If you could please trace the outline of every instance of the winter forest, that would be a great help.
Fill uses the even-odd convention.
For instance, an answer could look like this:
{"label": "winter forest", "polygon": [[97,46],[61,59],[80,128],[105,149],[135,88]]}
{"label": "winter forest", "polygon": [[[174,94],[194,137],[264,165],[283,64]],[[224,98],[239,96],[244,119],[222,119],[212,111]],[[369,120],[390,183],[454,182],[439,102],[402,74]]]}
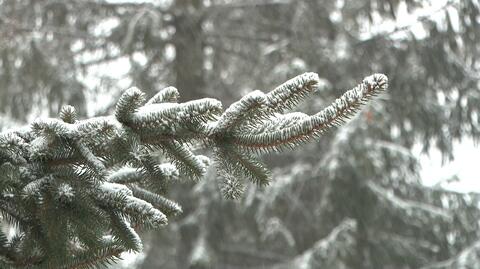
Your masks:
{"label": "winter forest", "polygon": [[[425,168],[426,161],[435,153],[446,167],[460,156],[459,145],[475,146],[480,136],[480,0],[20,0],[0,0],[0,268],[236,269],[480,269],[480,172],[467,179],[457,172],[441,175]],[[461,169],[475,171],[474,165],[462,163]]]}

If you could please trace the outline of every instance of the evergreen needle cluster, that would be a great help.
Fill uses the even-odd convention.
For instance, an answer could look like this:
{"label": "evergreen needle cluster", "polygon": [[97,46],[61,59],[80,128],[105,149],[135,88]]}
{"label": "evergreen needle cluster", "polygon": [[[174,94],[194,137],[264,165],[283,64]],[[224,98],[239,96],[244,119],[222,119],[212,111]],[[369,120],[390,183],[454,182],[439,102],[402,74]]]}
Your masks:
{"label": "evergreen needle cluster", "polygon": [[387,88],[387,77],[380,74],[371,75],[353,89],[348,91],[319,113],[309,116],[302,113],[285,113],[317,89],[319,82],[318,74],[306,73],[288,81],[267,94],[257,91],[250,93],[224,111],[218,100],[208,98],[177,104],[179,93],[173,86],[166,88],[147,101],[143,92],[136,88],[128,89],[119,99],[113,116],[99,117],[78,121],[74,107],[64,105],[57,119],[39,119],[26,128],[16,129],[0,134],[0,207],[1,221],[16,229],[13,237],[0,230],[0,268],[88,268],[114,262],[123,251],[141,251],[142,243],[136,231],[142,228],[156,228],[167,224],[167,217],[181,213],[182,209],[177,203],[164,196],[170,183],[178,177],[198,179],[204,176],[209,160],[192,152],[191,146],[200,142],[214,152],[217,168],[223,179],[222,192],[227,198],[237,198],[242,194],[244,186],[242,181],[246,179],[261,185],[269,184],[269,171],[256,155],[290,149],[320,135],[329,129],[342,123],[356,112],[369,99]]}

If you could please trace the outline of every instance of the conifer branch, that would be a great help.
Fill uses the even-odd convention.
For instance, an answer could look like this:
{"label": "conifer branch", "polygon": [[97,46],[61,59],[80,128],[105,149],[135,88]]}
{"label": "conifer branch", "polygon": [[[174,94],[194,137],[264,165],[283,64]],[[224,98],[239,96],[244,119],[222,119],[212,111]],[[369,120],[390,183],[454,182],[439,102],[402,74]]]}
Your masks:
{"label": "conifer branch", "polygon": [[113,212],[110,212],[109,215],[112,226],[112,233],[116,238],[118,240],[122,242],[122,246],[124,246],[127,250],[140,251],[144,248],[143,247],[140,237],[125,219],[119,215]]}
{"label": "conifer branch", "polygon": [[299,121],[296,124],[270,132],[266,132],[258,134],[241,134],[236,136],[234,142],[237,145],[250,151],[267,151],[272,150],[277,151],[286,148],[290,148],[305,142],[314,137],[317,137],[331,128],[342,124],[357,112],[361,106],[370,99],[386,89],[388,85],[386,76],[380,74],[376,74],[369,77],[365,78],[363,82],[353,89],[344,93],[341,97],[337,99],[329,106],[320,112],[312,116],[304,117]]}
{"label": "conifer branch", "polygon": [[182,213],[182,207],[177,203],[162,196],[146,190],[137,186],[132,186],[133,195],[137,197],[150,203],[168,216],[174,215],[178,215]]}
{"label": "conifer branch", "polygon": [[267,103],[266,95],[261,92],[257,90],[248,94],[242,98],[237,102],[232,104],[221,116],[216,123],[212,133],[220,133],[229,131],[232,128],[238,127],[238,124],[241,124],[245,119],[254,120],[254,119],[258,120],[258,118],[252,113],[261,111],[261,108],[264,107],[264,111]]}
{"label": "conifer branch", "polygon": [[133,183],[141,181],[144,175],[139,169],[131,167],[125,166],[113,172],[109,175],[107,176],[106,180],[109,182],[123,184],[129,183]]}
{"label": "conifer branch", "polygon": [[167,224],[167,219],[164,213],[155,208],[149,203],[143,200],[134,197],[132,191],[126,186],[119,184],[105,182],[100,186],[97,198],[100,206],[107,206],[114,208],[123,213],[134,222],[149,227],[159,227]]}
{"label": "conifer branch", "polygon": [[82,251],[77,254],[74,258],[72,262],[64,266],[63,268],[68,269],[75,269],[94,268],[99,265],[106,265],[111,263],[109,262],[120,259],[120,254],[126,251],[124,248],[118,246],[112,245],[114,246],[110,246],[96,250],[88,252],[89,251]]}
{"label": "conifer branch", "polygon": [[235,177],[247,179],[261,186],[268,185],[271,176],[270,172],[263,163],[253,156],[238,152],[233,149],[227,149],[219,149],[214,153],[216,153],[217,169],[227,175],[230,175]]}
{"label": "conifer branch", "polygon": [[125,91],[120,98],[118,102],[116,107],[115,116],[119,122],[124,123],[128,123],[136,109],[140,107],[143,102],[145,98],[144,93],[137,88],[133,87]]}
{"label": "conifer branch", "polygon": [[197,156],[187,147],[178,142],[174,141],[165,141],[160,144],[160,148],[161,148],[164,155],[171,159],[174,164],[179,170],[180,174],[184,175],[197,179],[204,175],[206,168],[205,163]]}
{"label": "conifer branch", "polygon": [[268,106],[276,112],[282,113],[286,110],[290,109],[297,105],[300,101],[304,99],[310,94],[316,91],[319,81],[319,76],[315,73],[306,73],[304,74],[293,78],[282,84],[266,95]]}
{"label": "conifer branch", "polygon": [[243,194],[245,190],[245,188],[241,181],[237,178],[229,175],[225,175],[222,183],[221,184],[221,191],[224,197],[228,199],[236,199],[240,198]]}
{"label": "conifer branch", "polygon": [[105,167],[101,160],[96,156],[95,156],[89,148],[84,144],[79,141],[74,141],[73,144],[74,148],[78,151],[85,161],[87,165],[89,165],[98,175],[103,177],[106,171],[105,172]]}
{"label": "conifer branch", "polygon": [[22,139],[14,133],[7,133],[0,137],[0,158],[14,165],[23,165],[27,163],[26,159],[22,156],[22,152],[25,147],[25,142],[24,144]]}
{"label": "conifer branch", "polygon": [[76,111],[74,107],[69,105],[66,105],[61,108],[61,109],[59,117],[64,121],[64,122],[73,124],[77,120],[77,116]]}
{"label": "conifer branch", "polygon": [[146,103],[147,105],[163,103],[173,103],[177,102],[180,96],[180,95],[178,91],[175,87],[168,87],[163,89],[156,94]]}
{"label": "conifer branch", "polygon": [[[306,73],[288,81],[267,94],[256,90],[232,105],[224,113],[220,101],[208,98],[178,104],[178,91],[171,87],[162,90],[146,103],[144,94],[137,88],[128,89],[119,99],[114,115],[83,120],[78,120],[74,107],[63,106],[57,119],[38,119],[29,127],[0,133],[0,213],[6,222],[16,225],[24,235],[18,238],[17,250],[0,235],[0,248],[11,248],[6,252],[0,250],[0,259],[10,260],[5,253],[12,250],[19,255],[12,263],[21,267],[62,265],[66,268],[82,268],[110,262],[124,250],[141,250],[141,241],[132,227],[156,228],[167,224],[167,216],[179,214],[183,211],[177,203],[165,197],[167,183],[179,176],[198,179],[204,175],[209,162],[205,157],[196,155],[190,147],[199,143],[213,149],[217,167],[223,177],[221,191],[227,198],[237,198],[244,190],[243,178],[260,185],[267,185],[270,179],[270,171],[253,153],[266,153],[293,147],[319,135],[332,127],[342,123],[372,97],[387,88],[387,77],[379,74],[368,77],[360,85],[344,94],[331,105],[313,116],[300,113],[281,114],[293,107],[318,88],[319,80],[315,73]],[[104,234],[113,236],[114,240],[104,243]],[[168,160],[160,165],[159,154]],[[52,239],[57,231],[61,242]],[[81,250],[71,250],[74,245],[82,246]],[[57,214],[61,214],[61,221],[54,221]]]}

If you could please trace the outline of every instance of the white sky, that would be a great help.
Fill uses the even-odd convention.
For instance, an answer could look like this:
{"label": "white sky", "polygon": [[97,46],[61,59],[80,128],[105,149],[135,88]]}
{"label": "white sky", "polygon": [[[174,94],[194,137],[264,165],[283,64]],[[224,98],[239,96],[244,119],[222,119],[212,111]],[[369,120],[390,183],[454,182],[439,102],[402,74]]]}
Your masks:
{"label": "white sky", "polygon": [[442,160],[441,155],[438,150],[432,150],[428,156],[418,154],[420,157],[422,168],[421,176],[425,184],[430,186],[434,185],[441,181],[448,179],[456,175],[460,181],[448,183],[442,183],[441,186],[451,190],[462,192],[480,192],[480,147],[471,140],[465,140],[460,143],[455,143],[454,150],[454,161],[442,165]]}
{"label": "white sky", "polygon": [[[440,185],[448,189],[463,192],[480,192],[480,166],[480,161],[480,147],[471,140],[466,139],[459,143],[454,143],[454,160],[446,163],[442,163],[442,158],[439,150],[432,150],[427,154],[421,154],[419,150],[414,150],[415,155],[420,159],[422,168],[421,175],[423,182],[427,185],[431,186],[450,178],[456,175],[459,180],[451,183],[444,182]],[[422,24],[417,22],[419,17],[426,16],[441,23],[445,18],[444,6],[452,0],[429,0],[430,6],[416,11],[412,13],[408,12],[405,5],[401,4],[398,10],[397,18],[396,22],[389,22],[374,26],[370,31],[370,35],[391,31],[396,28],[407,27],[419,38],[423,37],[425,34]],[[453,28],[458,28],[457,19],[458,15],[456,11],[453,7],[448,7],[447,10],[452,19]],[[398,32],[394,37],[402,38],[405,32]],[[445,25],[443,22],[438,25]]]}

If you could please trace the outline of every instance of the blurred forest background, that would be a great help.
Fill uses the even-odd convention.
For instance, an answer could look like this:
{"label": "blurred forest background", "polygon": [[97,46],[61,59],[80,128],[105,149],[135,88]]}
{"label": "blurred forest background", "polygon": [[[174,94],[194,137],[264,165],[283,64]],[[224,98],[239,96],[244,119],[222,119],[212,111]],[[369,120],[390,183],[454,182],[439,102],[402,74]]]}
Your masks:
{"label": "blurred forest background", "polygon": [[226,106],[253,89],[269,90],[286,80],[305,71],[317,72],[324,81],[323,87],[302,110],[309,112],[318,111],[364,77],[375,72],[385,73],[389,78],[389,90],[348,124],[297,150],[267,157],[267,161],[274,170],[273,182],[265,188],[249,185],[243,198],[237,201],[222,199],[214,169],[196,185],[184,179],[172,189],[170,196],[181,203],[185,212],[162,230],[142,233],[147,243],[144,253],[129,258],[128,268],[207,268],[240,269],[244,268],[409,269],[480,268],[480,225],[479,194],[455,192],[437,185],[426,186],[421,179],[418,147],[424,152],[438,149],[445,161],[454,159],[454,142],[480,138],[480,26],[480,2],[476,0],[156,0],[147,1],[105,0],[0,0],[0,130],[24,124],[39,116],[56,116],[62,104],[72,104],[85,116],[103,115],[111,111],[122,90],[134,85],[151,95],[169,84],[178,87],[184,101],[208,96],[222,100]]}

